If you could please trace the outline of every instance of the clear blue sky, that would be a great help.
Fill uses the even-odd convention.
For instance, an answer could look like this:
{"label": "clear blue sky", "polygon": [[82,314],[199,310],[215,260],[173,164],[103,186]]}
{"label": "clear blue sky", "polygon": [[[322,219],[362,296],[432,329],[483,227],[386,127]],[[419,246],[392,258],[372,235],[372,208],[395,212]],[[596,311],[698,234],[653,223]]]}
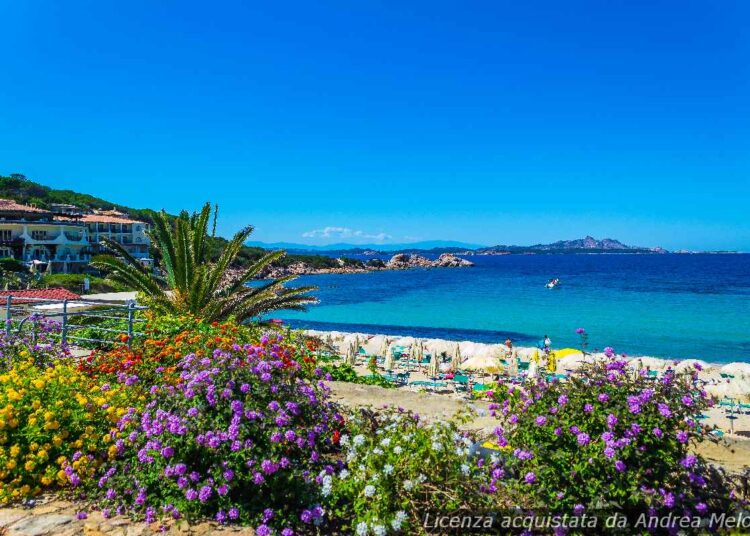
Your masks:
{"label": "clear blue sky", "polygon": [[19,172],[53,187],[75,189],[134,206],[168,209],[196,208],[207,199],[221,204],[221,232],[228,234],[247,222],[256,225],[255,240],[317,243],[347,241],[450,239],[484,243],[535,243],[587,235],[615,237],[629,243],[680,248],[730,248],[750,250],[750,53],[750,4],[746,1],[635,1],[341,2],[49,1],[0,2],[3,30],[0,36],[0,173]]}

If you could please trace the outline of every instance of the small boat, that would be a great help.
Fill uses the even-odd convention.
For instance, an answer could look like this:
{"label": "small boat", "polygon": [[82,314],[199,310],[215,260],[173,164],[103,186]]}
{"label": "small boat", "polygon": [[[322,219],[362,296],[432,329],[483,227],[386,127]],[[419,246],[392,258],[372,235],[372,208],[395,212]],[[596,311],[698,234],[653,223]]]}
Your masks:
{"label": "small boat", "polygon": [[545,287],[549,289],[553,289],[557,287],[560,283],[560,280],[557,278],[552,278],[554,279],[550,279],[546,284]]}

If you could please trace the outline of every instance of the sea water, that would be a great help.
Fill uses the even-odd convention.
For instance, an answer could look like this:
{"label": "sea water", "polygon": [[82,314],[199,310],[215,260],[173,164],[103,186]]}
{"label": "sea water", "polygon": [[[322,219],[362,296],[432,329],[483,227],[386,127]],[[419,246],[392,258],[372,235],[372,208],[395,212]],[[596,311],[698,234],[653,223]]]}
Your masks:
{"label": "sea water", "polygon": [[[750,255],[675,255],[602,254],[598,255],[522,255],[466,257],[477,264],[471,268],[448,268],[305,276],[298,283],[318,286],[315,296],[321,301],[304,312],[283,312],[276,315],[294,327],[329,330],[356,331],[483,342],[503,342],[508,336],[521,346],[534,345],[547,334],[555,347],[579,347],[578,327],[587,330],[589,350],[610,346],[622,354],[680,358],[697,358],[712,362],[750,361]],[[562,281],[557,289],[545,289],[545,283],[554,276]]]}

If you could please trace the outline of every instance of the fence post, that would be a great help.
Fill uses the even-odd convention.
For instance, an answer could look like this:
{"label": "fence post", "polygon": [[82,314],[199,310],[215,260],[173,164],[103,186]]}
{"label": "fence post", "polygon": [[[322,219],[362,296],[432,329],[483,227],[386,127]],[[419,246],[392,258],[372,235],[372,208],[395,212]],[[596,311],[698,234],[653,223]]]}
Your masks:
{"label": "fence post", "polygon": [[127,345],[130,350],[132,347],[134,312],[135,303],[131,300],[128,304],[128,312],[127,341]]}
{"label": "fence post", "polygon": [[68,327],[67,320],[67,308],[68,300],[64,298],[63,303],[63,315],[62,332],[62,336],[61,342],[64,346],[67,344]]}
{"label": "fence post", "polygon": [[10,337],[11,333],[11,319],[12,315],[11,311],[12,303],[12,296],[10,293],[7,297],[6,302],[6,336]]}

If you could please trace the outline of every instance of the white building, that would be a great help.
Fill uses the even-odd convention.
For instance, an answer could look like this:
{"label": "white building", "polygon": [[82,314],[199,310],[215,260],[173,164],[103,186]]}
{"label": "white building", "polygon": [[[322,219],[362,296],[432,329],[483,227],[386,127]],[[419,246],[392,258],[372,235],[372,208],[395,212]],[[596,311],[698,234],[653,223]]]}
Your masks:
{"label": "white building", "polygon": [[96,211],[89,213],[71,205],[52,205],[51,211],[5,199],[0,199],[0,258],[11,257],[30,265],[52,263],[52,272],[79,273],[86,268],[92,255],[101,251],[99,241],[106,236],[121,244],[135,257],[150,264],[149,253],[148,223],[131,219],[124,214],[113,211]]}

